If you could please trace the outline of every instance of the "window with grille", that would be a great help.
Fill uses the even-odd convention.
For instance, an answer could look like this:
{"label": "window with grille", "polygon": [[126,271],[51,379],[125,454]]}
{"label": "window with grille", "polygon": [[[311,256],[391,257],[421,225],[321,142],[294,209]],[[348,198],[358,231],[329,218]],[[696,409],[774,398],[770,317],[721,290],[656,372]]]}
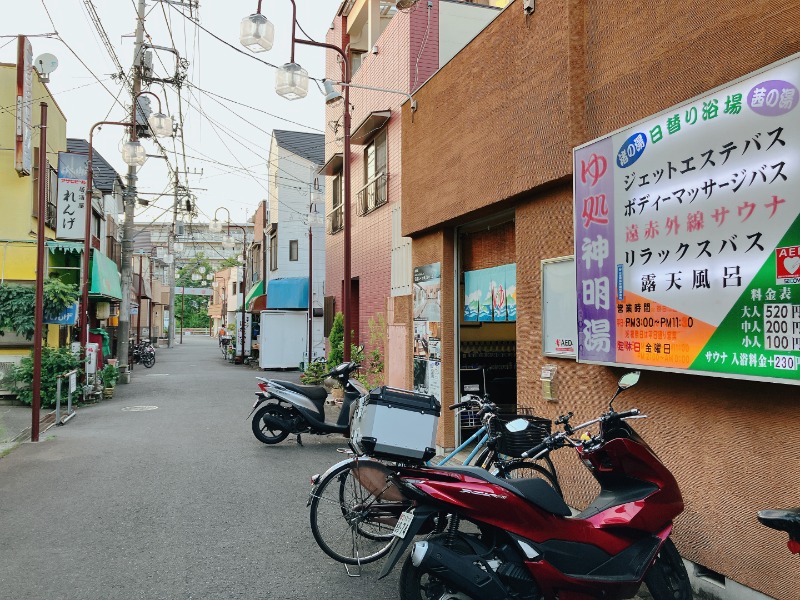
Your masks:
{"label": "window with grille", "polygon": [[373,140],[366,146],[364,157],[364,185],[358,192],[358,207],[360,215],[364,215],[381,206],[387,202],[387,132],[383,130],[377,134]]}

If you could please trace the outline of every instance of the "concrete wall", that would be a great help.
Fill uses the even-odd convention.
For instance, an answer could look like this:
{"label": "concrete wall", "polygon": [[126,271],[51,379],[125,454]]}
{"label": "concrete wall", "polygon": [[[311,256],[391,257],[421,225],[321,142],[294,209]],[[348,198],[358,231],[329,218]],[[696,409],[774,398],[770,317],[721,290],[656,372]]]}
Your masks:
{"label": "concrete wall", "polygon": [[[443,403],[454,397],[455,335],[452,312],[453,283],[446,279],[453,252],[447,241],[457,224],[478,221],[505,208],[515,214],[518,318],[516,326],[519,403],[551,418],[570,409],[588,418],[603,410],[622,370],[542,357],[540,260],[573,253],[572,148],[800,51],[800,4],[774,1],[682,4],[564,0],[537,4],[535,14],[526,18],[519,1],[513,3],[481,34],[416,93],[421,109],[413,116],[404,108],[403,234],[413,236],[414,265],[442,261],[443,321]],[[687,507],[677,521],[674,538],[683,556],[737,582],[783,600],[800,598],[796,577],[796,559],[786,551],[784,536],[759,525],[754,515],[760,508],[797,505],[800,486],[800,450],[790,442],[800,425],[794,386],[647,371],[622,403],[637,406],[652,417],[637,427],[678,479]],[[569,453],[560,453],[558,465],[569,503],[584,507],[597,490],[592,478]],[[543,401],[539,376],[543,364],[557,363],[557,404]],[[472,95],[457,102],[466,81],[474,83]],[[451,426],[444,418],[439,440],[450,440]]]}

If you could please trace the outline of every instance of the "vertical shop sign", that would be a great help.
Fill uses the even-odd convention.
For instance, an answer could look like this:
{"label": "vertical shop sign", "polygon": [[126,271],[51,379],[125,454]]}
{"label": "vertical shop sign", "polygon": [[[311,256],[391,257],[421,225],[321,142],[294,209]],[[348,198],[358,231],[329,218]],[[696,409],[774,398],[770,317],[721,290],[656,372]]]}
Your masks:
{"label": "vertical shop sign", "polygon": [[60,152],[58,160],[57,223],[56,230],[58,239],[67,240],[83,240],[85,236],[85,208],[88,171],[88,155]]}
{"label": "vertical shop sign", "polygon": [[579,361],[670,369],[703,374],[800,384],[800,138],[800,54],[574,150],[574,211]]}
{"label": "vertical shop sign", "polygon": [[431,394],[441,401],[441,269],[440,262],[414,268],[413,303],[414,327],[414,349],[413,364],[414,390],[421,393]]}
{"label": "vertical shop sign", "polygon": [[31,174],[33,165],[32,132],[33,74],[33,58],[31,42],[24,36],[18,36],[16,95],[16,134],[15,157],[15,168],[20,176]]}

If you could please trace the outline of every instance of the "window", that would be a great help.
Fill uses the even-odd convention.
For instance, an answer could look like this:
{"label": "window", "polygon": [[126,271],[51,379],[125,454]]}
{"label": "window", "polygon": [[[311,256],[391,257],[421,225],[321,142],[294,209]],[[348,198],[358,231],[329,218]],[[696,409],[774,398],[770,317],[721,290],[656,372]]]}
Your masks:
{"label": "window", "polygon": [[343,205],[342,201],[343,195],[343,182],[341,174],[337,174],[334,178],[332,191],[333,195],[332,209],[327,216],[327,233],[332,234],[337,233],[343,229]]}
{"label": "window", "polygon": [[387,203],[387,135],[384,129],[366,146],[364,157],[364,186],[357,193],[359,215],[364,215]]}
{"label": "window", "polygon": [[291,240],[289,243],[289,261],[298,261],[298,240]]}
{"label": "window", "polygon": [[270,236],[270,270],[274,271],[278,269],[278,265],[277,234],[275,234]]}
{"label": "window", "polygon": [[365,152],[365,166],[364,171],[365,175],[364,182],[366,184],[373,180],[377,176],[385,172],[387,164],[387,136],[385,130],[377,134],[373,140],[367,146]]}

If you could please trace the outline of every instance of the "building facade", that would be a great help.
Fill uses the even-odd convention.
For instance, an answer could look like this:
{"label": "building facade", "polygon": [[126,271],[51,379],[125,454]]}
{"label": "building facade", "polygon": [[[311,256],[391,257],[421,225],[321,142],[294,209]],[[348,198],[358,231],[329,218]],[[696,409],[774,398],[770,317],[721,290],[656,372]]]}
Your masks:
{"label": "building facade", "polygon": [[[354,344],[381,345],[384,356],[385,381],[399,387],[409,387],[412,383],[406,367],[411,350],[412,328],[410,317],[411,295],[410,240],[401,235],[400,214],[403,196],[401,170],[403,155],[401,143],[404,128],[416,126],[400,120],[401,108],[408,104],[408,97],[497,15],[504,2],[482,3],[438,1],[419,3],[410,10],[398,11],[393,1],[370,0],[363,2],[343,1],[327,37],[327,42],[349,50],[351,75],[350,102],[353,107],[351,118],[350,188],[351,192],[351,247],[350,318]],[[328,179],[326,198],[326,295],[334,312],[343,312],[343,261],[344,251],[343,182],[342,101],[326,108],[326,147],[324,172]],[[325,77],[336,82],[341,81],[343,76],[338,54],[328,52]],[[390,92],[365,88],[381,88]]]}
{"label": "building facade", "polygon": [[[58,153],[66,150],[66,118],[47,87],[32,68],[31,97],[41,101],[30,102],[30,169],[28,174],[21,175],[17,170],[16,135],[16,110],[4,111],[0,117],[0,177],[0,202],[4,208],[3,217],[0,221],[0,285],[16,284],[33,285],[36,279],[38,210],[38,189],[39,173],[44,172],[48,178],[45,223],[45,237],[49,240],[55,239]],[[0,378],[33,349],[33,341],[5,330],[0,338]],[[0,106],[17,107],[17,64],[0,64]],[[43,171],[38,164],[40,125],[40,102],[48,104],[47,140],[48,148],[48,164]],[[53,347],[66,342],[70,336],[69,330],[56,325],[47,325],[46,343]],[[48,274],[61,274],[54,268],[67,265],[67,259],[60,253],[47,252]]]}
{"label": "building facade", "polygon": [[[412,238],[412,264],[415,274],[434,264],[440,274],[441,397],[444,405],[456,400],[476,371],[486,375],[497,393],[493,399],[552,418],[570,411],[588,419],[604,411],[617,379],[626,369],[574,361],[564,343],[588,345],[590,317],[578,330],[576,309],[565,308],[566,320],[576,324],[575,337],[548,338],[559,308],[549,303],[551,265],[572,260],[579,270],[595,235],[574,237],[585,221],[605,220],[611,209],[610,196],[594,196],[594,203],[576,204],[582,184],[609,168],[619,169],[642,152],[634,135],[624,154],[572,164],[574,149],[642,121],[652,150],[663,147],[674,132],[735,111],[736,97],[722,91],[716,104],[711,92],[800,52],[795,23],[800,22],[800,4],[731,2],[721,6],[692,2],[680,6],[566,1],[538,4],[529,16],[516,1],[415,93],[420,110],[403,107],[402,234]],[[682,555],[693,562],[694,582],[716,596],[731,597],[744,587],[784,600],[800,599],[792,557],[786,550],[783,537],[757,523],[756,511],[775,506],[796,506],[800,479],[800,450],[776,440],[792,440],[800,423],[796,406],[796,379],[789,373],[781,383],[727,373],[713,378],[671,368],[644,366],[640,383],[616,404],[637,407],[651,417],[637,427],[677,478],[687,505],[672,534]],[[555,457],[568,503],[581,509],[598,493],[593,479],[572,455]],[[488,272],[505,277],[506,312],[478,318],[470,309],[475,278]],[[590,295],[626,320],[626,302],[615,302],[614,277],[604,298],[566,274],[566,296],[583,303]],[[751,153],[769,132],[733,128],[738,147]],[[443,417],[438,440],[440,446],[453,446],[461,423]],[[796,147],[772,162],[764,158],[752,172],[796,163]],[[702,166],[703,135],[698,136],[696,164],[665,164],[665,173]],[[631,239],[621,244],[621,273],[632,266],[623,252],[639,247]],[[636,214],[644,205],[656,216],[655,199],[637,195]],[[734,344],[752,344],[752,330],[740,330]],[[787,123],[797,123],[795,103],[786,101]],[[747,202],[769,204],[771,197],[750,193]],[[659,173],[630,168],[640,176],[654,182]],[[462,102],[453,101],[468,82],[472,93]],[[674,107],[659,127],[651,117]],[[736,212],[741,199],[717,212]],[[699,175],[695,187],[700,191],[709,178]],[[708,209],[706,227],[719,225]],[[690,227],[682,220],[680,236]],[[777,195],[776,205],[790,197]]]}

